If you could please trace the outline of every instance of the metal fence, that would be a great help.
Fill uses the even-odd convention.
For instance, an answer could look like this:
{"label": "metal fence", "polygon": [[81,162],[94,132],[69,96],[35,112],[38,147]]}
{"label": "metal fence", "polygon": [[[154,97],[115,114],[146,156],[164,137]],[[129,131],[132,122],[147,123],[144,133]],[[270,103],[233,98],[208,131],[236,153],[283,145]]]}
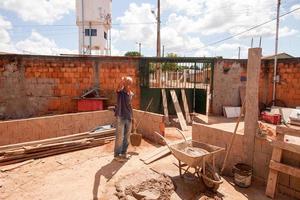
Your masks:
{"label": "metal fence", "polygon": [[140,66],[141,80],[141,86],[152,88],[186,88],[207,89],[212,79],[213,58],[143,58]]}

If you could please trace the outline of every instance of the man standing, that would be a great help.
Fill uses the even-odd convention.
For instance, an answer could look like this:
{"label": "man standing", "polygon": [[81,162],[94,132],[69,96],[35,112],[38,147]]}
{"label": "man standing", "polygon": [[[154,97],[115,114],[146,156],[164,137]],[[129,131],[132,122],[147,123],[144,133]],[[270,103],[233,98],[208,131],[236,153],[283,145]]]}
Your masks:
{"label": "man standing", "polygon": [[133,114],[131,102],[133,94],[133,93],[130,88],[132,84],[133,81],[131,77],[122,77],[121,82],[120,82],[116,91],[117,93],[117,103],[116,107],[115,114],[117,120],[116,131],[116,137],[115,141],[114,156],[116,160],[125,161],[127,158],[127,150],[129,143],[129,138],[131,130],[132,125],[131,120],[132,122],[132,112]]}

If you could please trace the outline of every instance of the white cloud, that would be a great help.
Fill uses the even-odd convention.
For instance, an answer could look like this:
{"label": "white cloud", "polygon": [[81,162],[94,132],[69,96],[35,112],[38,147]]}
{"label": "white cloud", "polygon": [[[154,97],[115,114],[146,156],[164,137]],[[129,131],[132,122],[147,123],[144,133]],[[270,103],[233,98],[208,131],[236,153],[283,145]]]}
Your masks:
{"label": "white cloud", "polygon": [[12,28],[12,26],[11,22],[7,20],[2,16],[0,14],[0,51],[3,52],[14,52],[16,51],[12,44],[11,43],[11,38],[9,32]]}
{"label": "white cloud", "polygon": [[[155,18],[151,12],[152,6],[149,4],[141,4],[139,7],[136,3],[131,3],[128,8],[125,12],[123,16],[117,18],[117,21],[124,25],[125,26],[121,26],[121,30],[119,32],[120,39],[125,40],[129,40],[135,42],[139,41],[143,41],[143,45],[150,47],[153,47],[153,42],[155,38],[156,27],[155,24],[144,24],[142,23],[149,22],[155,22]],[[130,24],[134,24],[135,25],[130,25]]]}
{"label": "white cloud", "polygon": [[[223,33],[236,34],[246,30],[258,24],[273,19],[276,14],[276,0],[245,0],[241,1],[231,0],[206,0],[202,1],[194,1],[200,4],[202,4],[197,6],[200,7],[199,14],[195,16],[190,15],[188,10],[183,13],[173,13],[169,15],[166,25],[171,26],[179,30],[183,30],[189,33],[195,33],[205,35],[203,36]],[[272,23],[265,25],[243,34],[242,37],[255,37],[259,36],[268,37],[273,36],[275,32],[275,26]],[[284,34],[280,36],[289,36],[298,32],[297,31],[286,26],[282,26],[280,31]]]}
{"label": "white cloud", "polygon": [[1,0],[0,3],[0,8],[15,12],[15,13],[25,21],[32,21],[37,22],[41,24],[48,24],[61,19],[64,15],[69,14],[69,12],[75,9],[75,0]]}
{"label": "white cloud", "polygon": [[162,3],[162,11],[166,10],[170,10],[178,12],[182,12],[186,14],[186,15],[193,16],[201,14],[203,9],[203,4],[201,1],[197,0],[185,0],[184,2],[181,0],[163,0]]}
{"label": "white cloud", "polygon": [[55,41],[43,36],[39,33],[33,30],[31,34],[27,39],[20,41],[15,44],[16,48],[19,52],[33,54],[53,55],[64,54],[72,54],[77,53],[77,50],[71,50],[63,48],[59,48],[55,42]]}
{"label": "white cloud", "polygon": [[[133,2],[125,12],[123,16],[116,18],[123,25],[117,34],[115,30],[114,36],[119,38],[117,40],[131,41],[134,45],[135,42],[142,41],[142,46],[152,50],[153,54],[156,52],[156,24],[142,24],[146,22],[152,22],[156,20],[151,11],[155,7],[149,4],[144,4],[138,5]],[[198,48],[204,45],[203,44],[198,37],[193,37],[188,35],[188,32],[184,30],[185,26],[183,23],[182,25],[174,23],[170,23],[166,26],[162,26],[161,31],[161,37],[162,45],[165,45],[166,49],[166,53],[182,53],[180,49],[186,49],[191,47],[195,47],[199,51],[196,53],[202,55],[208,53]],[[178,15],[174,14],[169,17],[173,22],[172,17],[175,21]],[[132,26],[128,25],[128,23],[134,23],[139,24]],[[179,27],[182,26],[182,29]]]}

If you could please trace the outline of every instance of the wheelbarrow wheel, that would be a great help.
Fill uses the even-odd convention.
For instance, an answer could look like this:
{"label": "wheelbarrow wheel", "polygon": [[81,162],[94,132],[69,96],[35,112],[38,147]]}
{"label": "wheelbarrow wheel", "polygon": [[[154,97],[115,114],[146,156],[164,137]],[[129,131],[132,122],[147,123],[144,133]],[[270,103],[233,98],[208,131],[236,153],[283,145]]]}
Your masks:
{"label": "wheelbarrow wheel", "polygon": [[219,188],[220,184],[214,183],[202,177],[202,180],[206,188],[214,192],[216,192]]}
{"label": "wheelbarrow wheel", "polygon": [[[220,185],[219,180],[220,182],[221,178],[213,169],[210,164],[207,163],[206,166],[205,173],[206,177],[202,176],[201,177],[203,182],[207,189],[212,190],[210,191],[216,192],[218,189]],[[203,169],[201,171],[203,174]],[[210,179],[212,180],[209,180]]]}

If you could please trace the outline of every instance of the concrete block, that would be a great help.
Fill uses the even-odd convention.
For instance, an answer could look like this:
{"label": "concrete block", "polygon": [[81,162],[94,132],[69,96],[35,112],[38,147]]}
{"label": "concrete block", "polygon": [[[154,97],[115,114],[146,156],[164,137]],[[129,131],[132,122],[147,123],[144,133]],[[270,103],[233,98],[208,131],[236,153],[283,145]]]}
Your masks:
{"label": "concrete block", "polygon": [[9,144],[9,136],[7,128],[7,124],[5,123],[1,123],[0,121],[0,146],[4,145]]}
{"label": "concrete block", "polygon": [[278,184],[280,184],[284,186],[289,187],[290,185],[290,176],[286,174],[282,173],[279,173],[278,178]]}
{"label": "concrete block", "polygon": [[269,141],[265,140],[263,140],[262,143],[262,149],[261,150],[262,152],[271,156],[273,149],[273,147],[271,145]]}
{"label": "concrete block", "polygon": [[290,177],[290,188],[291,188],[299,192],[300,192],[300,178],[295,177],[291,176]]}
{"label": "concrete block", "polygon": [[16,121],[9,121],[11,122],[7,122],[7,136],[9,137],[8,140],[9,144],[19,143],[17,142],[19,142],[19,138],[17,130],[17,126],[18,122]]}

